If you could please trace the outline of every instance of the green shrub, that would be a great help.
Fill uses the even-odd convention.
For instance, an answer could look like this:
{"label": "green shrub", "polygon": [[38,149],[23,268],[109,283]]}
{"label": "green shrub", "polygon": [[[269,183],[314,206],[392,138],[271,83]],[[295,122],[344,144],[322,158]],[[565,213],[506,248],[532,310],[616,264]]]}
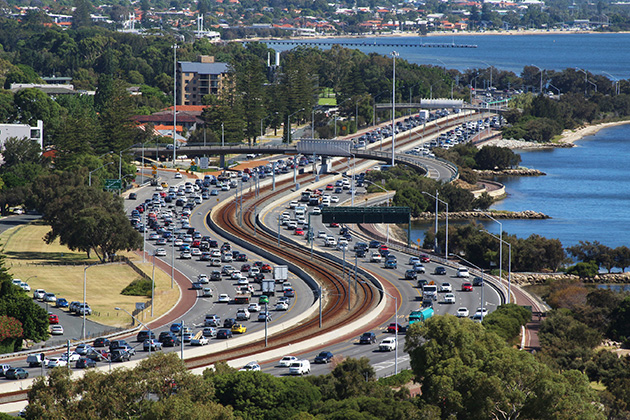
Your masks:
{"label": "green shrub", "polygon": [[415,376],[412,370],[408,369],[402,371],[398,374],[387,377],[379,378],[378,383],[385,386],[396,387],[401,386],[408,383],[413,380],[414,380]]}
{"label": "green shrub", "polygon": [[578,277],[582,278],[591,278],[598,274],[599,267],[596,263],[591,261],[592,262],[580,262],[572,266],[567,269],[567,274],[580,276]]}
{"label": "green shrub", "polygon": [[145,296],[150,297],[151,295],[152,284],[151,280],[139,278],[133,281],[126,287],[122,290],[121,294],[125,295],[134,296]]}

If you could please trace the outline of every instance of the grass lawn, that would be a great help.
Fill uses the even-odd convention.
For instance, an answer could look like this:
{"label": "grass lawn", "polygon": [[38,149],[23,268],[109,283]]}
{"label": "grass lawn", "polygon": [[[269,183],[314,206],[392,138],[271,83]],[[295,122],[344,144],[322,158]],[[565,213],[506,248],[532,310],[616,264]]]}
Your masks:
{"label": "grass lawn", "polygon": [[323,106],[336,106],[337,102],[335,97],[331,97],[327,98],[320,97],[318,100],[318,105]]}
{"label": "grass lawn", "polygon": [[[0,241],[3,245],[2,252],[5,256],[5,266],[14,277],[27,281],[32,289],[41,288],[53,293],[70,301],[83,301],[83,283],[85,266],[97,262],[96,258],[88,259],[85,253],[71,251],[57,241],[48,246],[42,239],[51,228],[41,224],[34,223],[29,225],[21,226],[9,230],[0,235]],[[114,310],[114,307],[120,307],[130,312],[134,311],[136,302],[147,302],[151,298],[138,296],[126,296],[119,294],[128,284],[139,276],[130,266],[121,263],[90,267],[86,272],[87,284],[86,291],[87,301],[95,313],[90,318],[99,323],[114,326],[125,326],[130,324],[131,318],[123,312]],[[145,310],[139,317],[141,321],[148,322],[166,312],[176,304],[180,295],[179,287],[171,288],[170,275],[156,268],[155,273],[155,297],[154,318],[150,318],[150,309]],[[142,271],[151,276],[152,266],[150,262],[142,264],[142,258],[131,252],[123,254],[135,262]],[[79,265],[53,265],[57,261],[75,262]]]}

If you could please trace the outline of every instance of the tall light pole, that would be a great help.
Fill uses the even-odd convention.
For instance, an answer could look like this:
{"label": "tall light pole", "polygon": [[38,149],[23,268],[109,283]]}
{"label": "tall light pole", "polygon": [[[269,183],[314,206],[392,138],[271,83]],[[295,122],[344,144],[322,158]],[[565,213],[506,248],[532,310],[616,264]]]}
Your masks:
{"label": "tall light pole", "polygon": [[148,330],[149,334],[148,333],[149,339],[149,347],[148,345],[149,350],[148,351],[150,357],[151,353],[151,348],[153,343],[152,340],[152,333],[151,328],[146,325],[143,323],[137,318],[126,310],[122,308],[118,307],[113,308],[118,311],[122,311],[129,315],[130,316],[137,322],[141,325]]}
{"label": "tall light pole", "polygon": [[448,225],[449,217],[448,219],[449,212],[448,207],[448,203],[438,198],[438,192],[437,190],[435,196],[427,192],[421,192],[424,194],[428,195],[436,200],[436,247],[437,245],[437,231],[438,227],[437,222],[438,221],[437,214],[437,202],[440,202],[446,206],[446,216],[445,239],[445,260],[448,261],[448,237],[449,239],[448,233],[448,229],[449,223]]}
{"label": "tall light pole", "polygon": [[173,168],[175,168],[176,160],[176,131],[177,115],[176,117],[177,111],[177,52],[178,46],[176,43],[172,46],[174,54],[174,65],[173,70],[174,82],[173,101],[174,99],[173,110]]}
{"label": "tall light pole", "polygon": [[84,271],[83,294],[83,308],[82,313],[83,311],[82,318],[82,339],[85,340],[86,338],[86,292],[87,276],[86,274],[88,269],[98,264],[99,263],[93,263],[95,264],[91,264],[84,267]]}
{"label": "tall light pole", "polygon": [[511,260],[512,262],[511,253],[511,243],[503,240],[503,239],[491,233],[486,230],[482,230],[482,232],[484,232],[496,239],[500,241],[500,245],[501,244],[505,243],[508,247],[509,254],[508,257],[508,294],[507,303],[511,303]]}
{"label": "tall light pole", "polygon": [[382,288],[372,283],[365,281],[361,282],[375,288],[391,298],[394,299],[395,303],[394,323],[396,328],[396,335],[395,358],[395,374],[399,373],[398,372],[398,349],[399,345],[398,338],[399,333],[398,328],[398,310],[397,297],[394,296],[387,292]]}
{"label": "tall light pole", "polygon": [[604,71],[603,73],[609,76],[612,80],[612,84],[614,92],[617,95],[619,95],[619,79],[609,73]]}
{"label": "tall light pole", "polygon": [[393,64],[392,90],[392,157],[391,166],[394,167],[395,163],[395,104],[395,87],[396,65],[396,59],[399,55],[399,53],[395,51],[392,51],[391,56],[392,56]]}
{"label": "tall light pole", "polygon": [[109,165],[111,165],[115,162],[109,162],[97,168],[96,169],[89,172],[89,185],[91,188],[91,175],[92,173],[97,171],[102,168]]}
{"label": "tall light pole", "polygon": [[489,214],[486,212],[480,210],[478,211],[495,222],[499,224],[500,228],[500,246],[499,267],[499,271],[500,269],[499,276],[500,282],[502,282],[502,251],[503,245],[502,247],[503,240],[502,231],[503,233],[502,227],[502,223],[497,220]]}
{"label": "tall light pole", "polygon": [[542,95],[543,91],[542,87],[543,83],[543,76],[544,70],[541,68],[537,66],[532,64],[532,66],[537,68],[539,70],[540,74],[540,92]]}
{"label": "tall light pole", "polygon": [[291,136],[290,119],[292,116],[302,111],[304,111],[304,108],[303,108],[299,110],[294,112],[294,113],[288,115],[287,118],[287,128],[286,126],[287,131],[286,136],[287,140],[287,144],[290,144],[291,142]]}
{"label": "tall light pole", "polygon": [[584,95],[585,99],[587,95],[588,79],[587,78],[588,74],[585,70],[578,68],[576,68],[576,71],[580,71],[584,73],[585,75],[585,79],[584,84],[585,86],[584,91]]}

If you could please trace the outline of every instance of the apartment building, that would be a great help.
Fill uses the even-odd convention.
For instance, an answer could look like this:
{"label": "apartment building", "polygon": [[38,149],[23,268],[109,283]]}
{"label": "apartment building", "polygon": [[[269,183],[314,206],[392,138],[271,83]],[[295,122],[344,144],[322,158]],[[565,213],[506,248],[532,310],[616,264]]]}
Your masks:
{"label": "apartment building", "polygon": [[215,62],[213,56],[205,56],[201,55],[196,62],[190,62],[178,61],[177,66],[177,105],[202,105],[202,100],[205,95],[212,94],[220,97],[227,84],[229,76],[227,63]]}

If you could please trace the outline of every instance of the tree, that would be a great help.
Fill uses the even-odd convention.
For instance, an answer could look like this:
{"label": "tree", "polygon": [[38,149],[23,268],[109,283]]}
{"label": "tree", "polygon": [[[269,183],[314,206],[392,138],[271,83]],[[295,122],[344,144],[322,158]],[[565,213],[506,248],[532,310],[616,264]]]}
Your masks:
{"label": "tree", "polygon": [[2,280],[0,284],[0,315],[10,316],[18,320],[22,325],[23,335],[16,340],[15,345],[15,352],[21,349],[22,342],[21,338],[32,340],[36,342],[42,341],[48,338],[48,318],[45,309],[38,305],[28,296],[21,289],[16,287],[11,283],[9,274],[4,266],[4,256],[0,257],[0,277]]}
{"label": "tree", "polygon": [[259,59],[250,58],[248,61],[238,68],[236,75],[237,85],[237,90],[243,94],[241,99],[243,116],[245,124],[245,135],[248,139],[250,144],[256,139],[260,132],[260,122],[265,116],[265,110],[264,106],[265,100],[264,84],[266,81],[264,74],[264,68]]}
{"label": "tree", "polygon": [[625,246],[621,246],[614,249],[614,262],[616,267],[620,268],[623,273],[627,267],[630,267],[630,248]]}
{"label": "tree", "polygon": [[41,149],[38,143],[32,140],[24,138],[20,139],[12,136],[11,138],[7,139],[4,145],[4,149],[2,151],[2,155],[4,159],[4,163],[3,168],[11,167],[20,163],[36,163],[40,160]]}
{"label": "tree", "polygon": [[630,297],[626,297],[610,314],[611,318],[608,334],[613,340],[624,341],[624,345],[628,347],[630,343]]}
{"label": "tree", "polygon": [[92,7],[93,9],[91,2],[88,0],[75,0],[74,5],[75,5],[75,9],[72,15],[72,25],[73,29],[77,29],[90,26],[92,25],[91,17]]}
{"label": "tree", "polygon": [[134,113],[133,103],[133,99],[125,89],[122,81],[114,81],[110,94],[104,97],[102,108],[99,115],[98,121],[100,129],[99,138],[94,147],[95,153],[106,153],[110,151],[118,152],[127,148],[134,144],[140,133],[131,118]]}
{"label": "tree", "polygon": [[36,125],[38,120],[42,120],[44,124],[44,136],[45,144],[48,144],[50,139],[54,138],[60,124],[60,117],[61,107],[41,90],[33,88],[27,88],[17,92],[14,97],[14,102],[17,112],[16,118],[22,123],[32,125]]}
{"label": "tree", "polygon": [[501,170],[517,166],[521,161],[521,157],[508,148],[495,146],[483,146],[475,156],[475,159],[478,169],[496,169]]}

